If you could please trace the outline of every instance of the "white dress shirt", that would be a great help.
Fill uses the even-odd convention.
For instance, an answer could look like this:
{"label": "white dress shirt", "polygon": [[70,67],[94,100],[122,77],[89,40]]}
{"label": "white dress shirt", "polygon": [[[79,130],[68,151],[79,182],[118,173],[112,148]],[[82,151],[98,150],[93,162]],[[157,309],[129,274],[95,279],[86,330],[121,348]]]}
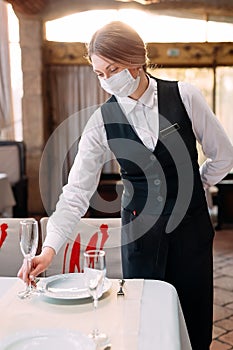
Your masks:
{"label": "white dress shirt", "polygon": [[[79,144],[79,149],[73,165],[70,172],[67,185],[64,186],[55,211],[49,219],[47,227],[47,235],[43,246],[50,246],[57,252],[68,237],[70,236],[79,220],[86,212],[89,206],[89,201],[98,186],[101,172],[103,166],[109,159],[110,152],[100,108],[98,108],[91,117],[86,126]],[[178,86],[180,94],[188,115],[191,121],[193,131],[197,140],[201,145],[204,154],[207,159],[200,167],[200,173],[204,188],[218,183],[233,167],[233,147],[224,130],[220,123],[207,104],[204,98],[199,90],[191,84],[183,82],[178,82]],[[127,97],[121,98],[117,97],[117,100],[128,120],[146,147],[153,151],[158,140],[159,124],[159,119],[157,93],[157,84],[155,79],[149,78],[149,86],[145,92],[138,101],[132,99]]]}

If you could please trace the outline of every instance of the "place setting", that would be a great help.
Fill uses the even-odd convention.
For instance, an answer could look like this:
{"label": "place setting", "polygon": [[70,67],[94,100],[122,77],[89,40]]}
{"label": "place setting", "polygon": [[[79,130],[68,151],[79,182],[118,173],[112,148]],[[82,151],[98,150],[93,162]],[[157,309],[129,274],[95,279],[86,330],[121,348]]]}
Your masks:
{"label": "place setting", "polygon": [[[85,301],[89,302],[91,297],[90,293],[87,286],[85,282],[85,278],[84,273],[67,273],[65,274],[60,274],[48,277],[38,281],[37,291],[36,293],[40,294],[44,297],[49,299],[51,301],[56,301],[60,302],[65,301]],[[109,279],[105,277],[103,282],[103,286],[102,295],[104,296],[106,292],[110,290],[112,283]]]}
{"label": "place setting", "polygon": [[[24,350],[29,348],[33,350],[49,350],[53,348],[60,350],[67,348],[71,350],[112,350],[116,349],[127,350],[136,349],[147,350],[152,340],[164,350],[169,343],[169,349],[174,350],[191,349],[183,316],[178,297],[174,287],[162,281],[138,279],[128,279],[108,277],[108,272],[111,268],[108,258],[109,250],[96,249],[96,250],[86,249],[81,255],[80,265],[82,272],[63,273],[51,275],[46,277],[42,276],[37,277],[27,286],[22,289],[23,281],[17,277],[1,279],[0,292],[0,307],[3,318],[0,329],[0,350]],[[30,271],[33,258],[38,247],[38,229],[36,220],[32,219],[21,220],[18,230],[20,239],[19,243],[24,259],[26,271]],[[152,331],[156,325],[156,332]],[[178,343],[173,343],[176,338]]]}
{"label": "place setting", "polygon": [[[125,306],[117,302],[118,298],[127,301],[125,284],[125,280],[107,278],[106,253],[103,249],[86,249],[81,255],[81,272],[64,273],[56,274],[46,277],[42,275],[30,280],[29,284],[24,284],[21,279],[14,278],[10,287],[0,301],[0,306],[4,316],[4,321],[0,330],[0,350],[42,349],[46,350],[52,347],[63,349],[67,346],[70,350],[74,349],[97,350],[107,350],[112,348],[112,341],[115,345],[123,334],[118,327],[126,322],[128,313],[127,302]],[[32,261],[37,253],[39,242],[39,232],[38,221],[33,218],[19,220],[16,235],[18,232],[20,250],[22,254],[25,271],[32,271]],[[109,323],[109,314],[114,318]],[[131,294],[134,295],[134,287]],[[132,322],[132,327],[136,328]]]}
{"label": "place setting", "polygon": [[[98,320],[97,311],[99,299],[105,297],[110,292],[112,285],[112,281],[106,277],[106,262],[105,251],[101,250],[89,250],[83,253],[83,273],[70,273],[60,274],[44,278],[37,278],[29,283],[24,290],[20,290],[16,293],[22,304],[19,307],[32,307],[37,305],[36,299],[44,303],[54,303],[58,307],[65,307],[66,303],[76,305],[88,303],[93,303],[93,308],[88,317],[88,321],[89,325],[93,324],[93,328],[86,334],[79,330],[74,330],[63,328],[52,329],[48,328],[32,329],[16,332],[13,337],[12,334],[1,342],[0,349],[2,350],[13,349],[18,350],[30,348],[31,350],[43,348],[45,350],[55,347],[58,349],[63,349],[67,346],[70,350],[74,349],[79,350],[106,350],[111,348],[111,343],[108,335],[102,332],[98,328]],[[26,267],[30,272],[31,268],[32,260],[36,253],[38,244],[38,224],[36,220],[32,219],[28,219],[20,221],[19,232],[19,238],[21,251],[23,255]]]}
{"label": "place setting", "polygon": [[[24,290],[17,293],[18,300],[21,300],[18,315],[24,306],[34,314],[36,309],[40,309],[34,317],[44,316],[46,312],[46,304],[49,305],[51,300],[55,304],[56,312],[62,314],[70,311],[69,306],[65,302],[72,302],[77,311],[79,307],[82,307],[82,302],[92,304],[92,308],[85,309],[87,312],[82,322],[86,323],[85,330],[89,329],[89,333],[78,329],[67,329],[67,327],[62,327],[58,321],[56,328],[31,328],[30,326],[28,330],[20,331],[3,339],[0,346],[0,350],[23,350],[29,348],[32,350],[40,349],[49,350],[52,348],[62,350],[67,347],[70,350],[107,350],[111,349],[111,342],[108,335],[98,329],[99,314],[97,310],[99,301],[108,292],[109,294],[113,283],[106,277],[106,267],[105,252],[98,250],[91,250],[84,253],[84,273],[79,273],[61,274],[45,278],[38,279],[37,288],[29,286]],[[25,241],[29,242],[33,246],[32,242],[29,238],[30,233],[34,236],[33,230],[30,230],[32,223],[28,221],[27,240],[23,241],[24,230],[20,229],[21,245],[26,244]],[[78,311],[76,316],[79,318]]]}

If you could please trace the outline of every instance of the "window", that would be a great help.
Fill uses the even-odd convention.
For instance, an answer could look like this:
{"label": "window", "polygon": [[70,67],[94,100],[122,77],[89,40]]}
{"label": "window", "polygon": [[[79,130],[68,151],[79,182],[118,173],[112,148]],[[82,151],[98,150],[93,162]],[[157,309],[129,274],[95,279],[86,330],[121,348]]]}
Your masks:
{"label": "window", "polygon": [[218,67],[216,70],[216,113],[219,118],[221,123],[233,144],[233,126],[232,107],[233,85],[233,67]]}
{"label": "window", "polygon": [[121,10],[95,10],[82,12],[75,14],[51,21],[46,22],[46,37],[48,41],[79,42],[89,42],[92,35],[98,28],[111,21],[116,20],[120,20],[125,22],[137,30],[145,42],[203,42],[208,41],[217,42],[229,42],[233,41],[233,23],[226,23],[202,20],[158,15],[145,11],[123,9]]}

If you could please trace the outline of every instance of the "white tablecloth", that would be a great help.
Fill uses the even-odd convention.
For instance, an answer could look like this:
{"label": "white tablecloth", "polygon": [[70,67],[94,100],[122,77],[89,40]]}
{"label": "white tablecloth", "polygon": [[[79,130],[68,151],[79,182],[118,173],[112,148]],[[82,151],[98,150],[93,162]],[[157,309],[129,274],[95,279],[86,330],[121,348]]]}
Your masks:
{"label": "white tablecloth", "polygon": [[[112,287],[100,301],[97,312],[99,328],[107,332],[111,338],[112,344],[112,350],[147,350],[151,349],[162,350],[191,350],[190,344],[185,323],[176,290],[170,285],[161,281],[137,280],[125,280],[125,297],[117,297],[116,292],[118,288],[118,284],[117,280],[112,280]],[[16,278],[6,278],[2,277],[0,280],[0,307],[1,313],[0,342],[5,337],[20,331],[31,330],[41,328],[78,330],[86,334],[93,327],[93,310],[90,302],[73,302],[64,302],[52,301],[40,296],[35,296],[31,299],[21,300],[17,297],[17,291],[24,289],[24,284]]]}
{"label": "white tablecloth", "polygon": [[12,215],[12,207],[16,204],[12,189],[7,176],[6,174],[0,173],[0,217],[11,217]]}

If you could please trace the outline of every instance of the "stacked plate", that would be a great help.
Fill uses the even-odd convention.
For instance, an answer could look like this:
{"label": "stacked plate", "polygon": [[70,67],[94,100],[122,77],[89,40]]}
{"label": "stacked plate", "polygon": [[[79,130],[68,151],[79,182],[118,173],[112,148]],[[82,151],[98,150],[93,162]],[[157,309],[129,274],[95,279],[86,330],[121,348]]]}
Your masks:
{"label": "stacked plate", "polygon": [[[91,298],[87,288],[84,282],[84,273],[68,273],[66,274],[62,274],[49,277],[44,279],[40,284],[40,289],[43,295],[50,298],[57,299],[62,299],[71,300]],[[103,294],[107,292],[111,287],[111,281],[105,277],[103,290]]]}

